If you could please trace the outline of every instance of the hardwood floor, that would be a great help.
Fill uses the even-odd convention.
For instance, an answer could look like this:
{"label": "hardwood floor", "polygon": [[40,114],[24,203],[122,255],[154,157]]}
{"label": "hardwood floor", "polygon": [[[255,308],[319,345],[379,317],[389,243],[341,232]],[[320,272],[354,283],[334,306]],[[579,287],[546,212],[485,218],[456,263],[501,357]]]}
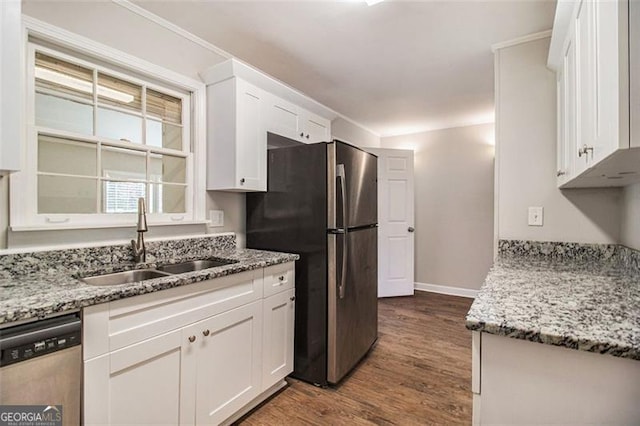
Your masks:
{"label": "hardwood floor", "polygon": [[471,304],[472,299],[416,291],[416,296],[383,299],[379,300],[379,339],[377,345],[349,377],[336,388],[322,389],[294,379],[288,379],[290,386],[243,419],[241,425],[381,425],[470,424],[472,408],[471,379],[471,334],[464,326],[464,318]]}

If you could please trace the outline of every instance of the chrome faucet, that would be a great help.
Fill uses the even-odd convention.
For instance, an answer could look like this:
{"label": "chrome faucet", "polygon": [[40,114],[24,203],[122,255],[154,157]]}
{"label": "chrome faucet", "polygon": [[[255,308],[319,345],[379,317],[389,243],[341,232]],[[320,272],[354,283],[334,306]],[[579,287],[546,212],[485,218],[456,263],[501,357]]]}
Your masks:
{"label": "chrome faucet", "polygon": [[148,231],[146,216],[145,200],[142,196],[138,200],[138,208],[137,215],[138,213],[137,230],[137,241],[131,239],[131,244],[133,251],[134,259],[136,263],[146,262],[146,250],[143,233]]}

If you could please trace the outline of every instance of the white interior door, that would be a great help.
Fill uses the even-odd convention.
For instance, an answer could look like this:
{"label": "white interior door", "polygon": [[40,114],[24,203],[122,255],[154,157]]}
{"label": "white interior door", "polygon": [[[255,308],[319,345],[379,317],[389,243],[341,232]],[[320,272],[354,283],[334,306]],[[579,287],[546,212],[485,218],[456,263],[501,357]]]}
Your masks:
{"label": "white interior door", "polygon": [[383,297],[414,295],[414,183],[413,168],[413,151],[409,150],[383,149],[367,149],[378,157],[378,220],[379,224],[378,241],[378,296]]}

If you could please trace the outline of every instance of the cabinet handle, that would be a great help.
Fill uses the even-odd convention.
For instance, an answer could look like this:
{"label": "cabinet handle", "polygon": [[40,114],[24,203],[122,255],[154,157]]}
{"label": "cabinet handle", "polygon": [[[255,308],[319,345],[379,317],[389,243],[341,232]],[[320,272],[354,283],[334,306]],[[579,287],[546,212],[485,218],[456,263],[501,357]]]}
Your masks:
{"label": "cabinet handle", "polygon": [[593,152],[594,148],[592,147],[590,147],[585,144],[583,147],[578,150],[578,153],[579,157],[582,157],[582,155],[587,155],[589,152],[590,151],[593,157]]}
{"label": "cabinet handle", "polygon": [[291,296],[293,297],[290,297],[290,301],[295,301],[296,297],[295,299],[295,296]]}
{"label": "cabinet handle", "polygon": [[562,176],[566,174],[566,172],[561,170],[558,170],[556,176],[557,174],[557,178],[558,177]]}
{"label": "cabinet handle", "polygon": [[280,276],[278,277],[279,281],[284,281],[284,276]]}
{"label": "cabinet handle", "polygon": [[201,333],[205,336],[209,336],[210,332],[210,330],[208,329],[205,330]]}
{"label": "cabinet handle", "polygon": [[245,182],[246,181],[245,178],[241,178],[240,180],[240,184],[243,185]]}
{"label": "cabinet handle", "polygon": [[196,336],[189,336],[188,341],[189,339],[190,344],[191,343],[195,342],[196,338]]}

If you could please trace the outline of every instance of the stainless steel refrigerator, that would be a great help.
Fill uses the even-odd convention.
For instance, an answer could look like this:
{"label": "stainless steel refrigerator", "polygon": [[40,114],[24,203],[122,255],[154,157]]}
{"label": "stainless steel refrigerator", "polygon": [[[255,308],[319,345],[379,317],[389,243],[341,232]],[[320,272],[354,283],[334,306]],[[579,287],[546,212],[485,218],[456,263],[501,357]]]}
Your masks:
{"label": "stainless steel refrigerator", "polygon": [[252,248],[299,253],[301,258],[296,264],[296,293],[294,377],[319,385],[338,383],[366,354],[377,339],[377,157],[351,145],[338,141],[312,144],[282,143],[282,138],[269,133],[270,145],[286,146],[268,150],[268,192],[247,194],[247,247]]}

